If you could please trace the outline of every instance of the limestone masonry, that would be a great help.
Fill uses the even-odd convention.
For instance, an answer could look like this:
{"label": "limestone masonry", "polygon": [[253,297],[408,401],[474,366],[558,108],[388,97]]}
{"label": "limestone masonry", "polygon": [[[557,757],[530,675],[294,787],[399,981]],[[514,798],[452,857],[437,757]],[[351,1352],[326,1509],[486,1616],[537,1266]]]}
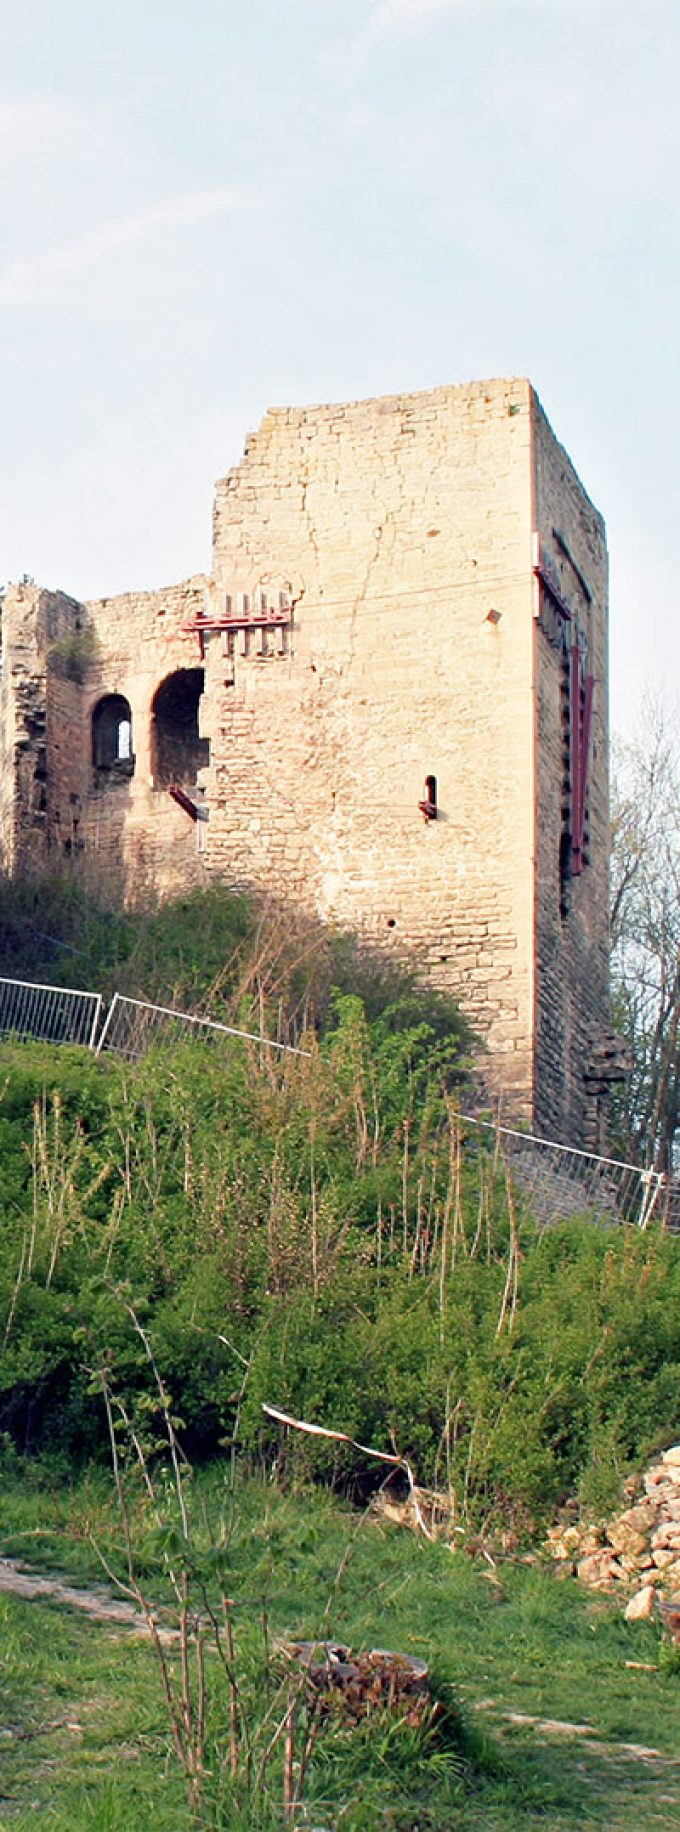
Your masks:
{"label": "limestone masonry", "polygon": [[613,1067],[608,1005],[607,567],[604,527],[526,380],[510,378],[335,406],[272,410],[246,445],[244,458],[215,489],[213,572],[155,592],[84,603],[27,583],[9,589],[3,611],[1,819],[5,869],[16,872],[38,865],[49,852],[96,854],[104,871],[121,870],[131,896],[150,884],[165,892],[214,877],[299,901],[383,944],[415,952],[434,983],[457,994],[489,1047],[482,1068],[505,1113],[569,1142],[601,1143],[605,1095]]}

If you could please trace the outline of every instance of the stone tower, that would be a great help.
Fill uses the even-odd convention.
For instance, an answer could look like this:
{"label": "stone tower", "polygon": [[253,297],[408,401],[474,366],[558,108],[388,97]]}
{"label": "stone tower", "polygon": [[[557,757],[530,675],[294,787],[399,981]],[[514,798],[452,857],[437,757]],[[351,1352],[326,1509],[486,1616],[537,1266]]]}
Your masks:
{"label": "stone tower", "polygon": [[489,1047],[483,1071],[506,1114],[569,1142],[598,1142],[608,1061],[607,563],[604,528],[527,380],[511,378],[336,406],[273,410],[247,442],[244,458],[215,489],[213,572],[161,591],[84,603],[31,586],[12,588],[4,604],[2,818],[6,867],[14,871],[57,851],[90,850],[123,875],[131,895],[147,882],[165,892],[212,876],[299,901],[385,945],[415,952],[432,981],[457,994]]}

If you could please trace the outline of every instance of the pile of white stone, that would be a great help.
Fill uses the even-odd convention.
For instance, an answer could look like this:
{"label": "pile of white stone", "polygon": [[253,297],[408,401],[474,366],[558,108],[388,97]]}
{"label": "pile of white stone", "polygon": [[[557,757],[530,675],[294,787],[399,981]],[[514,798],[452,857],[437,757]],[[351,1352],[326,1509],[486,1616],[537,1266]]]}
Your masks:
{"label": "pile of white stone", "polygon": [[561,1523],[548,1531],[547,1549],[563,1570],[568,1568],[585,1583],[597,1589],[620,1590],[628,1599],[625,1615],[630,1621],[652,1616],[659,1596],[672,1597],[680,1596],[680,1444],[669,1448],[645,1473],[641,1481],[636,1478],[626,1484],[624,1493],[631,1504],[605,1525],[585,1524],[571,1518],[567,1509]]}

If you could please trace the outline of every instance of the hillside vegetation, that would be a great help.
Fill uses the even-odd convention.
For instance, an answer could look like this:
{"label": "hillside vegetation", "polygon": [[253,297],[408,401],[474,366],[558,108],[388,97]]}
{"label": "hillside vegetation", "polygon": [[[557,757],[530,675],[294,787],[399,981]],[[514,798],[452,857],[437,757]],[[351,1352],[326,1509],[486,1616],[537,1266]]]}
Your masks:
{"label": "hillside vegetation", "polygon": [[[326,1634],[360,1647],[387,1646],[427,1660],[439,1715],[419,1730],[376,1712],[366,1725],[327,1721],[319,1726],[301,1805],[292,1822],[299,1832],[481,1832],[572,1832],[583,1825],[606,1832],[680,1828],[678,1662],[650,1624],[630,1626],[610,1602],[521,1561],[505,1561],[494,1568],[390,1527],[315,1491],[253,1479],[236,1489],[228,1555],[238,1681],[255,1748],[261,1751],[260,1727],[277,1685],[273,1651],[279,1636]],[[142,1832],[148,1827],[177,1832],[194,1824],[237,1832],[281,1832],[281,1749],[273,1752],[264,1788],[229,1775],[228,1687],[207,1644],[206,1767],[200,1816],[191,1816],[171,1742],[153,1651],[146,1639],[71,1611],[0,1595],[0,1719],[17,1733],[3,1736],[0,1824],[10,1832],[27,1832],[37,1821],[58,1832]],[[7,1475],[1,1511],[6,1549],[102,1579],[91,1541],[120,1566],[120,1532],[108,1486],[95,1471],[67,1490],[37,1464]],[[134,1520],[139,1565],[157,1595],[161,1538],[139,1500]],[[224,1478],[216,1465],[193,1480],[192,1516],[218,1518],[225,1505]]]}
{"label": "hillside vegetation", "polygon": [[[311,1825],[363,1828],[570,1826],[588,1819],[607,1828],[680,1823],[677,1798],[657,1822],[648,1782],[613,1764],[616,1745],[566,1766],[526,1739],[521,1757],[500,1744],[515,1709],[577,1717],[585,1686],[603,1736],[639,1736],[639,1705],[651,1736],[662,1688],[678,1678],[672,1651],[661,1657],[655,1628],[637,1631],[520,1560],[548,1514],[574,1490],[595,1513],[616,1499],[627,1470],[680,1432],[680,1251],[671,1237],[578,1219],[541,1229],[511,1178],[495,1138],[464,1125],[469,1036],[459,1013],[398,966],[365,958],[354,942],[217,890],[142,913],[100,908],[73,883],[2,888],[3,972],[44,981],[149,996],[297,1044],[296,1054],[229,1037],[159,1046],[138,1062],[6,1038],[0,1045],[0,1551],[121,1586],[137,1607],[176,1624],[169,1652],[54,1613],[54,1605],[2,1598],[11,1792],[7,1823],[88,1827],[208,1825],[247,1829]],[[369,1723],[319,1718],[281,1665],[279,1635],[348,1635],[358,1647],[395,1645],[430,1662],[434,1710],[416,1725],[375,1707]],[[397,1500],[406,1493],[405,1464],[380,1464],[361,1444],[408,1461],[418,1483],[445,1498],[452,1547],[482,1551],[484,1578],[465,1557],[401,1534],[375,1512],[380,1487]],[[265,1406],[348,1435],[353,1444],[288,1429]],[[639,1634],[649,1657],[643,1682],[620,1671]],[[496,1741],[474,1729],[463,1698],[492,1714]],[[652,1774],[664,1781],[669,1732]],[[488,1548],[516,1559],[497,1569]]]}
{"label": "hillside vegetation", "polygon": [[[160,995],[216,1001],[230,1015],[294,1033],[310,1054],[285,1056],[238,1042],[163,1048],[136,1064],[6,1040],[0,1054],[0,1426],[23,1452],[56,1447],[65,1458],[105,1454],[104,1421],[95,1372],[104,1362],[131,1409],[149,1406],[149,1378],[135,1325],[144,1322],[194,1456],[205,1459],[236,1432],[239,1451],[364,1492],[371,1466],[352,1448],[282,1434],[261,1410],[264,1401],[410,1458],[422,1483],[447,1490],[465,1521],[498,1520],[521,1531],[576,1486],[595,1504],[614,1493],[627,1466],[680,1429],[680,1258],[673,1240],[576,1221],[542,1232],[512,1189],[502,1159],[467,1140],[456,1110],[467,1036],[458,1014],[392,966],[381,973],[361,960],[347,940],[282,927],[223,891],[185,900],[148,917],[90,911],[88,931],[76,892],[52,897],[51,934],[76,936],[87,983],[106,987],[108,974]],[[47,912],[35,906],[35,928],[43,930]]]}

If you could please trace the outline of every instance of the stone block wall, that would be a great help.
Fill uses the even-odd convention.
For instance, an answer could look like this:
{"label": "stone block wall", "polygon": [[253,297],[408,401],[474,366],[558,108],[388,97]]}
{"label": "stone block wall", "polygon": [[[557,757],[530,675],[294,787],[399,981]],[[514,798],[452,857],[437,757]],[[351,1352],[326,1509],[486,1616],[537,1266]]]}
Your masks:
{"label": "stone block wall", "polygon": [[[322,913],[360,927],[385,944],[419,951],[435,983],[463,994],[472,1019],[489,1036],[497,1077],[514,1111],[530,1116],[533,959],[532,823],[531,390],[518,380],[325,408],[273,411],[247,446],[244,462],[216,489],[214,572],[216,593],[290,592],[296,608],[287,654],[236,656],[228,678],[216,637],[208,647],[206,727],[211,733],[209,865],[224,876],[237,867],[244,882],[267,882],[270,872],[285,891],[307,897]],[[438,819],[427,823],[418,808],[427,775],[437,778]]]}
{"label": "stone block wall", "polygon": [[[14,596],[6,608],[3,795],[6,859],[16,864],[26,843],[90,852],[136,896],[148,885],[166,892],[213,876],[297,901],[417,960],[435,983],[459,996],[486,1043],[483,1073],[506,1113],[577,1142],[584,1136],[588,1063],[606,1024],[606,559],[602,526],[525,379],[508,379],[337,406],[272,410],[248,441],[243,459],[215,488],[213,572],[161,591],[77,605],[59,595]],[[563,656],[545,629],[535,552],[541,554],[587,636],[589,668],[598,678],[589,811],[589,864],[573,881],[563,869],[566,781]],[[99,732],[121,709],[130,711],[132,755],[102,766]],[[43,723],[28,737],[28,684],[39,680]],[[34,807],[41,744],[44,807]],[[437,819],[423,814],[435,778]],[[169,793],[176,760],[178,798]]]}
{"label": "stone block wall", "polygon": [[[83,698],[81,747],[86,756],[89,788],[86,804],[84,834],[86,846],[100,857],[112,878],[120,871],[128,893],[139,898],[151,889],[167,894],[201,880],[202,870],[195,829],[181,810],[155,782],[154,698],[170,674],[196,666],[195,640],[183,631],[184,624],[205,608],[208,582],[201,574],[175,586],[144,594],[128,594],[88,603],[85,608],[96,637],[96,660],[88,675]],[[120,695],[129,703],[133,771],[92,769],[92,718],[104,695]]]}
{"label": "stone block wall", "polygon": [[[598,1073],[609,1034],[609,884],[607,555],[603,520],[588,499],[564,449],[558,444],[537,401],[534,414],[535,523],[544,577],[556,586],[554,595],[536,578],[535,696],[537,740],[536,801],[536,1056],[535,1115],[539,1130],[549,1128],[553,1114],[562,1114],[562,1133],[600,1149],[605,1145],[606,1083]],[[579,736],[570,659],[575,642],[581,647],[581,681],[593,681],[592,726],[582,765],[586,772],[583,869],[574,872],[568,850],[573,837],[575,775],[573,749]]]}
{"label": "stone block wall", "polygon": [[81,648],[82,607],[63,593],[47,591],[28,583],[9,588],[3,607],[3,665],[0,695],[0,858],[5,870],[16,871],[42,863],[50,838],[49,794],[53,767],[48,734],[48,712],[50,660],[53,654],[65,659],[67,647]]}

